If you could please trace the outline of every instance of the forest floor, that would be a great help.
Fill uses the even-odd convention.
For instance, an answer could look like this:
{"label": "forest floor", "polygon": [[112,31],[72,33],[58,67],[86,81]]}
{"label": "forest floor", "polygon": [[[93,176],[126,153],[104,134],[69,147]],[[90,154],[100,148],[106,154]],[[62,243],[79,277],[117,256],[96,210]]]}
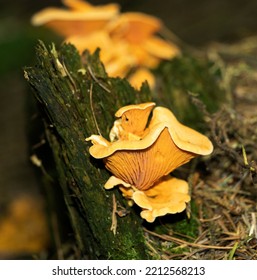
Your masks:
{"label": "forest floor", "polygon": [[[257,49],[257,38],[249,38],[233,46],[228,46],[220,44],[211,44],[207,50],[207,54],[215,57],[216,61],[222,64],[225,86],[231,93],[231,105],[225,106],[211,116],[199,102],[195,100],[198,104],[198,108],[204,112],[207,125],[209,126],[210,136],[214,144],[214,153],[208,158],[195,163],[194,167],[190,171],[189,181],[192,194],[191,206],[188,210],[187,217],[179,215],[173,225],[165,222],[165,219],[160,219],[158,228],[153,229],[146,227],[145,233],[150,251],[154,258],[167,259],[216,259],[257,260],[257,254],[257,157],[257,61],[254,57]],[[207,170],[203,174],[202,170]]]}

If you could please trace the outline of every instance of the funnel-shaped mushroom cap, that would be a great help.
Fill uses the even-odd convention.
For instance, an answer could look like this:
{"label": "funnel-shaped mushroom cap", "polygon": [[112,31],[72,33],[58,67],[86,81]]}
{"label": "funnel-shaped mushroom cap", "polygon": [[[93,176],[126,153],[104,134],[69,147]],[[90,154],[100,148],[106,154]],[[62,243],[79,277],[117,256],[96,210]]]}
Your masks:
{"label": "funnel-shaped mushroom cap", "polygon": [[150,113],[155,104],[150,102],[142,104],[125,106],[119,110],[116,114],[120,119],[115,122],[111,135],[115,141],[109,142],[101,136],[93,135],[86,139],[87,141],[91,140],[93,144],[89,151],[92,156],[96,158],[102,158],[107,169],[113,174],[105,184],[105,189],[110,189],[118,185],[122,193],[129,201],[133,201],[142,208],[141,217],[145,219],[149,222],[153,222],[156,217],[183,211],[190,200],[188,193],[188,185],[185,181],[170,177],[168,174],[197,155],[206,155],[211,153],[213,149],[212,144],[208,138],[194,130],[185,126],[178,121],[170,110],[162,107],[158,107],[153,110],[152,118],[147,126]]}
{"label": "funnel-shaped mushroom cap", "polygon": [[[162,177],[188,161],[195,156],[195,154],[178,149],[171,138],[167,128],[164,128],[159,134],[155,135],[150,132],[143,140],[125,141],[119,141],[112,143],[109,147],[100,146],[103,153],[108,150],[112,150],[114,144],[120,144],[119,147],[114,148],[113,153],[103,158],[107,169],[118,178],[140,190],[144,190],[148,189],[157,181]],[[94,145],[90,151],[92,156],[95,145]],[[127,143],[127,149],[122,145]],[[139,145],[142,144],[142,149]]]}
{"label": "funnel-shaped mushroom cap", "polygon": [[119,10],[119,6],[115,4],[112,4],[100,6],[93,6],[88,3],[84,1],[74,0],[67,0],[63,3],[72,9],[71,10],[56,8],[47,8],[35,14],[32,18],[32,25],[45,25],[56,31],[58,33],[64,36],[68,36],[83,35],[99,30],[111,19],[118,14]]}
{"label": "funnel-shaped mushroom cap", "polygon": [[[161,107],[157,107],[153,112],[153,116],[148,126],[140,138],[136,134],[134,139],[130,138],[120,139],[113,142],[109,142],[100,136],[94,135],[86,139],[92,141],[93,145],[89,151],[94,158],[103,158],[106,168],[116,177],[133,186],[139,190],[146,190],[152,187],[155,182],[175,169],[183,164],[187,163],[189,160],[198,155],[206,155],[212,153],[212,145],[208,138],[194,130],[187,127],[178,122],[174,115],[168,109]],[[132,105],[132,106],[123,108],[118,111],[118,116],[121,116],[121,123],[123,123],[122,115],[127,114],[123,121],[130,123],[129,127],[125,127],[125,131],[136,131],[135,127],[139,124],[140,132],[142,128],[139,123],[140,119],[134,122],[129,121],[134,118],[133,111],[137,115],[138,105]],[[152,104],[143,109],[149,112],[149,107],[154,105]],[[121,133],[122,137],[125,134]]]}

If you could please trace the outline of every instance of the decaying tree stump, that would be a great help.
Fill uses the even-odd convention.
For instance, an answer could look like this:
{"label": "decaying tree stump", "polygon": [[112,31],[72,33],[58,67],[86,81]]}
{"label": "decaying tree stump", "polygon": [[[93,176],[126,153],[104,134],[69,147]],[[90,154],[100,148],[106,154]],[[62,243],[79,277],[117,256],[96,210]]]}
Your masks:
{"label": "decaying tree stump", "polygon": [[[93,160],[88,153],[88,149],[91,144],[84,140],[88,135],[101,133],[104,137],[108,138],[108,133],[114,121],[114,113],[122,106],[132,103],[145,102],[150,100],[150,94],[147,86],[142,88],[141,92],[135,91],[125,80],[108,78],[102,65],[99,61],[97,52],[91,56],[86,52],[82,57],[72,45],[65,45],[57,52],[54,46],[47,48],[40,42],[37,49],[37,66],[25,68],[25,76],[31,86],[40,105],[45,125],[45,131],[53,153],[59,181],[63,192],[59,195],[64,197],[74,233],[81,255],[91,259],[144,259],[148,258],[140,217],[134,213],[133,208],[129,209],[129,214],[122,216],[126,211],[118,211],[128,208],[118,191],[107,191],[102,187],[110,175],[104,168],[100,161]],[[123,214],[119,218],[118,212]]]}

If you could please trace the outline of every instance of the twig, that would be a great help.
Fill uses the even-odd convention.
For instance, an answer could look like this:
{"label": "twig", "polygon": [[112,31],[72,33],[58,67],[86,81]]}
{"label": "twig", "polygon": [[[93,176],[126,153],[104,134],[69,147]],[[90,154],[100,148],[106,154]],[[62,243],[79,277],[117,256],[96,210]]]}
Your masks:
{"label": "twig", "polygon": [[117,209],[117,205],[115,196],[113,193],[113,203],[112,218],[112,222],[110,230],[112,231],[114,235],[116,235],[117,229],[117,219],[116,215]]}
{"label": "twig", "polygon": [[206,249],[214,249],[225,250],[229,250],[233,248],[234,247],[228,246],[217,246],[211,245],[199,244],[188,242],[184,240],[179,239],[171,236],[165,235],[164,234],[162,235],[156,233],[148,230],[147,229],[143,229],[147,232],[152,235],[164,240],[169,241],[176,242],[174,243],[180,244],[184,244],[191,247],[194,247]]}
{"label": "twig", "polygon": [[89,73],[95,82],[107,92],[110,93],[111,91],[104,85],[103,85],[95,75],[92,70],[91,66],[89,65],[87,65],[87,68]]}
{"label": "twig", "polygon": [[96,118],[94,111],[93,102],[93,98],[92,94],[93,90],[93,83],[91,83],[90,88],[90,93],[89,91],[90,97],[90,106],[93,117],[94,122],[99,135],[101,136],[102,135],[99,128]]}
{"label": "twig", "polygon": [[[253,183],[255,184],[254,178],[257,177],[257,169],[255,163],[255,162],[248,163],[246,153],[243,146],[242,145],[242,149],[243,157],[239,154],[232,148],[228,146],[229,139],[225,130],[225,127],[224,120],[220,126],[217,124],[224,115],[225,109],[223,108],[219,111],[213,114],[210,114],[207,110],[205,104],[200,100],[192,93],[189,92],[189,95],[192,102],[209,120],[208,121],[211,132],[211,135],[217,147],[219,148],[228,155],[231,159],[236,161],[242,168],[247,170],[251,175],[253,179]],[[224,141],[221,140],[221,135],[218,134],[222,132],[222,137],[226,140]],[[229,125],[228,121],[226,125]],[[228,119],[231,120],[230,116]]]}

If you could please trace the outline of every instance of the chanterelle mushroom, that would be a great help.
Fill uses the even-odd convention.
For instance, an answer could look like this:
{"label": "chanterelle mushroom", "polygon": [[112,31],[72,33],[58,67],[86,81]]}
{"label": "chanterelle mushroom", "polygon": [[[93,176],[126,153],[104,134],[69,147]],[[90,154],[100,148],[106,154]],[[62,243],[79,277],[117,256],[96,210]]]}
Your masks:
{"label": "chanterelle mushroom", "polygon": [[36,13],[31,20],[32,24],[36,26],[45,26],[51,29],[60,35],[64,37],[65,41],[76,46],[81,54],[86,49],[93,53],[97,48],[101,48],[100,57],[109,76],[114,77],[127,77],[132,85],[138,89],[140,88],[143,82],[147,81],[151,87],[155,87],[155,79],[150,69],[156,67],[163,60],[169,60],[180,55],[180,49],[173,43],[159,36],[164,26],[161,20],[156,17],[137,12],[131,12],[121,13],[119,4],[113,3],[102,5],[93,5],[84,0],[62,0],[65,8],[48,7]]}
{"label": "chanterelle mushroom", "polygon": [[113,4],[94,6],[85,1],[79,0],[63,0],[64,5],[66,5],[69,9],[56,8],[52,7],[46,8],[39,12],[34,15],[31,20],[33,25],[37,26],[44,25],[49,27],[58,33],[64,36],[87,35],[90,33],[101,30],[109,21],[119,13],[119,5]]}
{"label": "chanterelle mushroom", "polygon": [[[142,208],[141,216],[149,222],[153,222],[156,217],[171,213],[181,212],[185,209],[186,203],[190,200],[187,182],[167,176],[170,172],[189,161],[198,155],[207,155],[211,153],[213,149],[212,143],[207,137],[192,129],[181,124],[175,117],[171,111],[163,107],[156,107],[154,110],[155,103],[150,102],[146,103],[126,106],[118,110],[116,114],[119,119],[115,122],[110,134],[111,142],[98,135],[93,135],[86,139],[87,141],[91,140],[93,144],[89,150],[90,154],[97,159],[103,159],[106,168],[113,174],[105,185],[106,190],[118,185],[125,197],[132,200]],[[148,120],[152,110],[152,119]]]}

